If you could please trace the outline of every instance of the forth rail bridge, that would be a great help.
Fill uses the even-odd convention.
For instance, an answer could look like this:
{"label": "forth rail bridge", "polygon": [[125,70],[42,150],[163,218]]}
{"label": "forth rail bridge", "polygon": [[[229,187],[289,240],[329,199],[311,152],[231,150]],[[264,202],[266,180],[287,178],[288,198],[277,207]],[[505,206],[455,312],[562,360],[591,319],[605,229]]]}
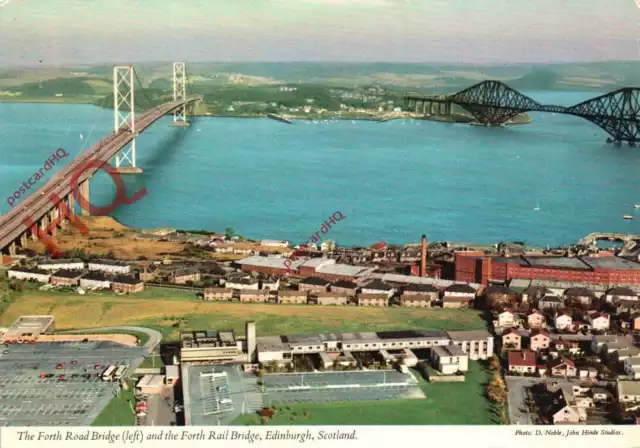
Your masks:
{"label": "forth rail bridge", "polygon": [[570,107],[543,105],[499,81],[488,80],[474,85],[457,93],[446,95],[431,96],[409,95],[405,97],[408,108],[417,113],[448,116],[452,115],[452,104],[457,105],[471,114],[477,123],[485,125],[498,125],[503,124],[520,114],[528,112],[546,112],[576,116],[590,121],[600,127],[611,136],[607,141],[618,146],[625,140],[631,147],[640,141],[640,88],[623,88],[580,103]]}
{"label": "forth rail bridge", "polygon": [[[34,192],[22,203],[13,208],[7,215],[0,217],[0,265],[2,261],[2,253],[8,251],[10,255],[16,255],[16,242],[24,247],[27,243],[29,235],[35,241],[41,233],[55,234],[57,226],[62,226],[68,221],[74,222],[75,198],[80,193],[80,198],[89,201],[89,181],[93,175],[115,157],[115,167],[112,172],[123,174],[134,174],[143,172],[136,166],[135,140],[138,135],[164,116],[173,113],[173,126],[188,126],[187,115],[187,108],[203,100],[201,95],[187,95],[186,65],[182,62],[173,63],[173,100],[154,107],[142,114],[136,120],[134,108],[135,104],[134,87],[135,79],[141,85],[133,66],[114,66],[114,132],[80,154],[67,166],[62,169],[42,187]],[[83,205],[82,214],[89,214],[89,208]]]}

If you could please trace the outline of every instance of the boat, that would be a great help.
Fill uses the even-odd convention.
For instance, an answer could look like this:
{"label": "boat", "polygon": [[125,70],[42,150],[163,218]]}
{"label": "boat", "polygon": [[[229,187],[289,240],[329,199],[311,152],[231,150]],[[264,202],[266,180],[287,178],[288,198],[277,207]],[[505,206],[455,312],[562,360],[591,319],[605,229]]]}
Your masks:
{"label": "boat", "polygon": [[539,203],[537,203],[535,209],[534,207],[534,211],[538,211],[540,210]]}
{"label": "boat", "polygon": [[640,208],[640,204],[635,204],[634,207],[635,208],[637,209]]}
{"label": "boat", "polygon": [[627,220],[631,220],[635,218],[634,217],[629,215],[625,215],[624,214],[623,219]]}

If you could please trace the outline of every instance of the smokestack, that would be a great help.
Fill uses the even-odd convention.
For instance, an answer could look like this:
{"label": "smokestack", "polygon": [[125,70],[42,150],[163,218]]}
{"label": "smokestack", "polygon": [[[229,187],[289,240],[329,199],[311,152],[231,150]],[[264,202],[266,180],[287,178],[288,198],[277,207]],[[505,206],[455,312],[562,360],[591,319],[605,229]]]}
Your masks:
{"label": "smokestack", "polygon": [[421,259],[420,264],[420,277],[425,277],[426,275],[427,250],[427,242],[426,235],[422,235]]}
{"label": "smokestack", "polygon": [[253,321],[248,321],[245,325],[245,329],[247,349],[248,361],[251,363],[257,363],[256,338],[256,323]]}

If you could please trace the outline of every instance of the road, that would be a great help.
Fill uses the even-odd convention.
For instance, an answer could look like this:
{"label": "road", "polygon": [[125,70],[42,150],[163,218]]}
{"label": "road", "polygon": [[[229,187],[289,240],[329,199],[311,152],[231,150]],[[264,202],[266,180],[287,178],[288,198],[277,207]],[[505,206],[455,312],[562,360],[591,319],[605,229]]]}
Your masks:
{"label": "road", "polygon": [[533,421],[525,403],[526,397],[526,389],[538,383],[544,382],[544,380],[540,378],[521,377],[511,376],[506,376],[505,380],[508,390],[508,407],[510,424],[515,425],[532,425]]}
{"label": "road", "polygon": [[129,326],[114,326],[112,327],[108,327],[84,329],[61,332],[62,333],[74,333],[79,334],[100,331],[98,332],[115,331],[129,331],[147,334],[149,336],[149,340],[142,346],[149,354],[158,346],[162,339],[162,333],[156,330],[143,327]]}

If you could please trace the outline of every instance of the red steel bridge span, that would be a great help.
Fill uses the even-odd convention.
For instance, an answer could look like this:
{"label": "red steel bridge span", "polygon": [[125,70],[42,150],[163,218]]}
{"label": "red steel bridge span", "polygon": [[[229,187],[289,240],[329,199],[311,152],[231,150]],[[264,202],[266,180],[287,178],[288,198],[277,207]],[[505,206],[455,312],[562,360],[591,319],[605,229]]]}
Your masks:
{"label": "red steel bridge span", "polygon": [[623,88],[591,99],[569,107],[541,104],[499,81],[484,81],[454,94],[433,96],[407,95],[405,99],[408,108],[416,113],[448,116],[452,114],[452,105],[454,104],[469,112],[479,124],[490,125],[503,124],[521,113],[530,112],[547,112],[577,116],[592,122],[612,136],[607,141],[619,145],[625,140],[631,147],[640,141],[640,88]]}
{"label": "red steel bridge span", "polygon": [[[114,113],[115,119],[114,132],[78,155],[73,161],[58,172],[42,187],[34,192],[21,203],[17,204],[8,214],[0,217],[0,263],[2,263],[2,253],[8,251],[10,255],[15,255],[17,243],[25,247],[29,236],[37,240],[40,232],[52,225],[51,234],[55,235],[56,227],[68,221],[74,222],[75,197],[85,198],[89,202],[89,181],[98,170],[105,168],[114,173],[129,174],[142,172],[135,165],[135,137],[164,116],[173,113],[173,124],[177,126],[188,126],[186,119],[186,109],[202,99],[200,95],[187,96],[184,63],[174,63],[174,100],[154,107],[136,118],[134,114],[134,97],[133,88],[135,73],[132,66],[114,67]],[[90,207],[81,205],[82,214],[89,214]],[[116,157],[116,168],[111,167],[107,162]],[[131,162],[130,166],[120,165],[125,159]],[[135,192],[129,192],[126,196],[131,197]],[[128,155],[122,153],[128,150]]]}

